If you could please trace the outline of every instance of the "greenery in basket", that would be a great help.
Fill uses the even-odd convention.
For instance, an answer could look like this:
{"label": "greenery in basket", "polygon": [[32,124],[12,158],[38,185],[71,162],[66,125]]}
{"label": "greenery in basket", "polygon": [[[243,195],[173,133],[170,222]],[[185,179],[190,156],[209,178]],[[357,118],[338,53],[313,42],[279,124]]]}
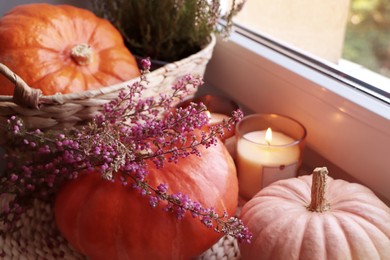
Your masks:
{"label": "greenery in basket", "polygon": [[[219,125],[210,127],[210,131],[203,132],[200,139],[195,138],[194,131],[203,128],[208,121],[205,105],[195,104],[185,108],[174,108],[174,102],[185,97],[191,87],[198,87],[203,83],[201,78],[187,75],[172,86],[173,93],[154,98],[142,98],[142,92],[147,86],[145,75],[150,69],[150,60],[141,60],[144,68],[141,79],[120,93],[117,98],[104,106],[104,111],[89,124],[80,129],[75,128],[67,132],[42,131],[38,130],[30,131],[26,129],[21,119],[15,116],[10,117],[7,122],[0,122],[0,129],[6,136],[1,145],[5,151],[4,159],[6,165],[0,176],[0,213],[0,233],[12,231],[20,214],[31,206],[34,199],[50,200],[65,180],[79,177],[80,172],[99,171],[102,177],[113,182],[117,181],[138,191],[144,196],[149,197],[149,203],[153,208],[164,202],[180,220],[187,211],[208,227],[213,227],[216,231],[231,235],[242,241],[249,241],[251,236],[248,230],[239,219],[224,214],[220,215],[183,195],[169,193],[169,187],[162,183],[154,187],[147,182],[148,166],[147,161],[152,161],[159,170],[167,163],[174,163],[188,156],[200,156],[198,146],[213,146],[218,141],[217,137],[224,134],[224,128],[229,128],[242,118],[241,110],[233,111],[230,119]],[[170,111],[165,116],[161,116],[161,111]],[[4,203],[4,196],[8,196],[8,203]],[[112,177],[120,173],[119,179]]]}
{"label": "greenery in basket", "polygon": [[[226,13],[221,10],[220,0],[92,0],[93,10],[96,14],[109,20],[120,30],[130,50],[135,54],[142,57],[149,57],[153,59],[170,62],[184,58],[198,51],[210,41],[210,35],[213,33],[220,33],[227,37],[231,29],[233,17],[240,11],[246,0],[232,0],[230,8]],[[218,26],[218,21],[223,17],[226,21],[225,26]],[[224,3],[231,2],[226,0]]]}

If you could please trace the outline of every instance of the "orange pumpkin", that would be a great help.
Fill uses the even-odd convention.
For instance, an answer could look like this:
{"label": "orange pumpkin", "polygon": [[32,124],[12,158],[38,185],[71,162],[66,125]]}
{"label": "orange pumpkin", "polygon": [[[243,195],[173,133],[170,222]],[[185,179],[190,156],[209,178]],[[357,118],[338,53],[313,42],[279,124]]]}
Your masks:
{"label": "orange pumpkin", "polygon": [[[222,236],[212,229],[204,226],[200,221],[193,218],[188,212],[182,220],[178,220],[173,213],[163,212],[163,204],[154,209],[149,206],[148,198],[142,196],[136,191],[129,187],[124,187],[118,182],[113,183],[103,179],[96,173],[88,173],[66,183],[58,192],[55,204],[55,213],[57,226],[66,239],[79,251],[93,260],[117,259],[121,260],[132,259],[189,259],[200,254],[214,244]],[[192,156],[180,160],[177,164],[171,163],[166,165],[161,170],[151,166],[147,177],[150,184],[154,186],[159,183],[168,183],[170,193],[181,192],[188,195],[193,201],[197,201],[206,207],[214,207],[218,214],[222,214],[225,209],[232,216],[237,206],[238,190],[238,183],[234,163],[230,155],[222,144],[200,149],[202,157]]]}
{"label": "orange pumpkin", "polygon": [[[97,17],[91,12],[87,10],[67,5],[33,4],[17,6],[6,14],[0,20],[0,62],[7,66],[24,80],[32,88],[41,89],[44,95],[52,95],[59,92],[64,94],[99,88],[134,78],[140,75],[135,59],[125,46],[121,34],[107,21]],[[4,76],[0,76],[0,95],[12,95],[14,87]]]}
{"label": "orange pumpkin", "polygon": [[377,198],[371,190],[359,184],[327,178],[327,168],[315,168],[312,176],[304,176],[275,182],[258,193],[248,202],[244,206],[241,213],[241,218],[253,234],[252,244],[240,244],[242,259],[302,260],[353,259],[357,260],[390,259],[390,208]]}

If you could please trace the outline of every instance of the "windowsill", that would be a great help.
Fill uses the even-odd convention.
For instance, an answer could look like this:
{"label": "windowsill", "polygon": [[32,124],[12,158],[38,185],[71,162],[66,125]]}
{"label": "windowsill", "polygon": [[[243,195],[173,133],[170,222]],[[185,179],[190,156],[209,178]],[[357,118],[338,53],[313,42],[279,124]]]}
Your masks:
{"label": "windowsill", "polygon": [[[363,183],[339,167],[309,147],[305,147],[302,165],[300,170],[298,174],[299,176],[311,173],[314,168],[321,166],[326,166],[330,172],[330,176],[336,179],[342,179],[349,182],[359,183]],[[231,96],[226,94],[223,90],[209,85],[206,83],[204,87],[200,88],[196,94],[198,96],[206,95],[209,94],[219,96],[227,96],[231,99]],[[385,197],[381,194],[377,193],[376,194],[384,203],[390,207],[390,199]],[[243,104],[239,104],[241,109],[244,113],[246,115],[250,114],[254,112],[247,108]]]}
{"label": "windowsill", "polygon": [[251,111],[256,112],[276,113],[286,115],[296,119],[306,126],[308,133],[304,163],[307,170],[319,166],[325,166],[331,169],[329,175],[349,181],[358,182],[372,189],[384,201],[389,204],[390,192],[387,185],[390,181],[390,168],[387,156],[390,145],[390,106],[354,88],[348,87],[337,80],[296,60],[286,57],[273,49],[246,38],[241,35],[233,34],[231,40],[227,42],[218,42],[206,74],[206,81],[215,88],[214,93],[219,92],[230,97]]}

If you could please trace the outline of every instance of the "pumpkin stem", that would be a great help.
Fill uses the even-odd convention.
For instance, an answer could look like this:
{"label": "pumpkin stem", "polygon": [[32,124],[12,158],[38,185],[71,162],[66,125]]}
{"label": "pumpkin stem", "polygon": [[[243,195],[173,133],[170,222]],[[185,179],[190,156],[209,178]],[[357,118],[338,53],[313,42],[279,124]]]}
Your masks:
{"label": "pumpkin stem", "polygon": [[318,167],[314,169],[312,176],[311,198],[311,201],[309,206],[308,207],[309,210],[315,212],[323,212],[328,210],[329,208],[329,204],[326,199],[325,195],[327,186],[327,179],[328,171],[326,167]]}
{"label": "pumpkin stem", "polygon": [[92,61],[93,53],[92,49],[88,44],[84,43],[80,44],[76,44],[71,50],[71,56],[74,61],[79,65],[85,66],[83,65],[89,65]]}

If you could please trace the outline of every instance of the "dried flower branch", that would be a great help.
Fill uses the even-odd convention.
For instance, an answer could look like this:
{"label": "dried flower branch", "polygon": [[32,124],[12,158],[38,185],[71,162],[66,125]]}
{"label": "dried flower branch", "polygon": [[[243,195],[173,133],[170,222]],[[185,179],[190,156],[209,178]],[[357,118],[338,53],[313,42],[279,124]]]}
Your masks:
{"label": "dried flower branch", "polygon": [[[231,235],[242,241],[250,241],[251,234],[239,219],[224,214],[220,216],[212,209],[205,208],[184,194],[169,194],[167,184],[161,184],[156,187],[150,186],[146,179],[148,172],[147,160],[151,160],[157,168],[162,168],[167,163],[173,163],[190,155],[200,155],[198,147],[202,145],[207,147],[215,144],[224,133],[223,129],[232,126],[242,118],[242,111],[234,111],[231,118],[219,125],[211,127],[209,132],[202,132],[200,138],[196,137],[195,130],[200,129],[208,122],[205,105],[193,103],[185,108],[174,108],[173,104],[184,97],[191,87],[198,87],[203,83],[201,78],[188,75],[179,80],[173,87],[172,93],[168,95],[161,95],[157,98],[142,98],[142,91],[148,84],[143,74],[140,81],[135,83],[125,91],[120,92],[117,99],[113,100],[104,106],[104,111],[91,122],[80,129],[73,129],[65,133],[60,133],[51,131],[45,132],[39,130],[27,131],[20,119],[14,116],[10,118],[6,124],[0,124],[1,128],[6,128],[7,137],[3,146],[6,152],[4,158],[6,164],[4,172],[0,175],[0,196],[9,196],[9,203],[4,204],[0,212],[0,221],[12,230],[21,212],[31,206],[32,199],[50,200],[65,179],[77,178],[80,172],[99,170],[103,178],[113,181],[119,180],[124,185],[137,189],[142,195],[149,196],[150,206],[155,207],[164,200],[166,204],[165,211],[174,212],[179,220],[188,212],[208,227],[213,227],[216,231]],[[144,73],[148,72],[150,62],[144,61],[145,68]],[[161,111],[167,111],[163,116]],[[129,178],[134,183],[128,183]]]}

